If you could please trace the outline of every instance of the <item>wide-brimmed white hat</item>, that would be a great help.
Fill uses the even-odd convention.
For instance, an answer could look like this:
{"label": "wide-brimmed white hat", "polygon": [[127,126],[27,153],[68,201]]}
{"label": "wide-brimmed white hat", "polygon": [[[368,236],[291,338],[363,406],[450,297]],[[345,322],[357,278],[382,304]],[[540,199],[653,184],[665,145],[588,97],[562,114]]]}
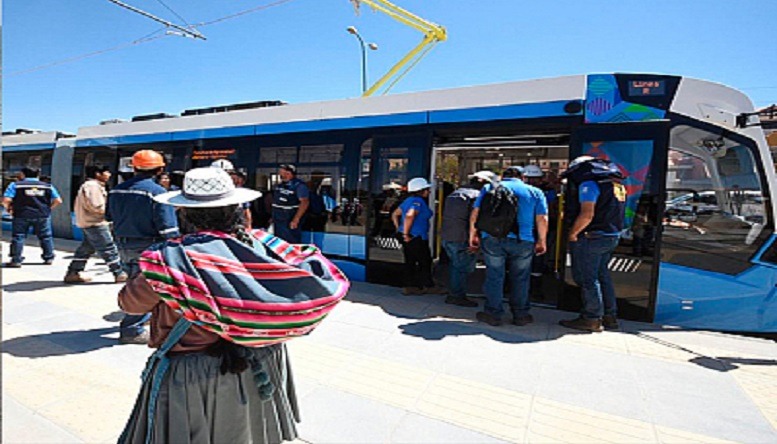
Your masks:
{"label": "wide-brimmed white hat", "polygon": [[262,194],[258,191],[245,188],[236,188],[230,176],[224,169],[206,167],[189,170],[185,175],[182,190],[165,193],[155,196],[154,200],[161,203],[179,207],[207,208],[212,207],[220,207],[239,204],[259,198]]}

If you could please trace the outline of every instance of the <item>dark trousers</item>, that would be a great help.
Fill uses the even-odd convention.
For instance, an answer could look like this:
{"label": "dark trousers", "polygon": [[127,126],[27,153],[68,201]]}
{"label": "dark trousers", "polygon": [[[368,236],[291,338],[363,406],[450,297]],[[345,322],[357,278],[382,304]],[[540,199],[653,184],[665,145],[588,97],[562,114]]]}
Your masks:
{"label": "dark trousers", "polygon": [[43,260],[51,260],[55,258],[53,240],[53,236],[50,217],[42,218],[26,218],[14,217],[12,221],[12,236],[10,250],[11,261],[15,263],[22,263],[24,259],[22,254],[25,241],[31,226],[35,234],[38,238],[43,252],[42,256]]}
{"label": "dark trousers", "polygon": [[417,235],[408,242],[403,244],[403,251],[405,263],[406,277],[406,286],[411,287],[426,288],[434,286],[432,275],[432,257],[428,242]]}
{"label": "dark trousers", "polygon": [[301,227],[304,222],[302,220],[296,229],[291,229],[289,225],[296,213],[296,210],[273,209],[273,230],[274,235],[291,244],[301,244]]}

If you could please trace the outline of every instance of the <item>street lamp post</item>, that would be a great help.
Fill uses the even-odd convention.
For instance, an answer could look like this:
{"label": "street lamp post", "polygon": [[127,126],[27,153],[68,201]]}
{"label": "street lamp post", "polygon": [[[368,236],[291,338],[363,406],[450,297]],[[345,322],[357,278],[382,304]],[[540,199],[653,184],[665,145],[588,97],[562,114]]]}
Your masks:
{"label": "street lamp post", "polygon": [[371,43],[366,44],[356,28],[353,26],[349,26],[347,29],[348,32],[353,35],[357,38],[360,44],[361,54],[361,77],[362,93],[366,92],[367,86],[367,62],[366,49],[377,50],[378,48],[377,44]]}

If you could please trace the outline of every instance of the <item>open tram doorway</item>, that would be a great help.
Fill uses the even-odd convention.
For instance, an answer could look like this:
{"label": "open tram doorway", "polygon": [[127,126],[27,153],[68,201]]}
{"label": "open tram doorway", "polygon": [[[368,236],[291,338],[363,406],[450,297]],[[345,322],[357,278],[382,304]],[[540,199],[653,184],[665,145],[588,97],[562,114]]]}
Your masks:
{"label": "open tram doorway", "polygon": [[[448,282],[448,260],[442,247],[440,229],[445,198],[457,188],[468,183],[471,175],[478,171],[487,170],[500,175],[509,166],[537,165],[544,173],[542,177],[531,179],[532,184],[543,190],[548,200],[549,214],[548,253],[536,258],[532,268],[530,295],[532,303],[555,307],[559,305],[559,297],[563,292],[566,257],[565,243],[559,241],[563,230],[560,207],[561,185],[558,178],[559,174],[566,170],[569,161],[571,133],[567,130],[552,129],[528,131],[486,131],[475,133],[437,133],[434,142],[434,166],[432,174],[435,186],[433,200],[435,215],[433,253],[436,257],[435,278],[444,283]],[[481,252],[478,259],[475,272],[470,275],[467,294],[482,297],[486,271]]]}

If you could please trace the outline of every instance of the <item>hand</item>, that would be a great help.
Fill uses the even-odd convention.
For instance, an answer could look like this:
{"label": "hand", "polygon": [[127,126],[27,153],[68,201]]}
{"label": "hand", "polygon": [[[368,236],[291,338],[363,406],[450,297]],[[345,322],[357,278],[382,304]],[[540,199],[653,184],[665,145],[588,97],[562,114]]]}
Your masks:
{"label": "hand", "polygon": [[568,241],[571,242],[577,242],[578,240],[578,236],[579,235],[570,233],[568,237]]}
{"label": "hand", "polygon": [[478,236],[476,235],[471,235],[470,238],[469,242],[470,248],[472,248],[476,250],[479,249],[480,245],[480,240]]}
{"label": "hand", "polygon": [[409,242],[412,240],[412,236],[409,234],[404,232],[403,237],[404,242],[408,243]]}
{"label": "hand", "polygon": [[290,221],[289,225],[290,229],[292,229],[293,230],[298,228],[299,222],[297,219],[294,219]]}
{"label": "hand", "polygon": [[546,241],[544,240],[538,240],[535,244],[535,254],[537,255],[541,255],[545,254],[547,250]]}
{"label": "hand", "polygon": [[478,252],[479,248],[480,247],[476,246],[469,245],[467,249],[467,252],[470,254],[475,254]]}

